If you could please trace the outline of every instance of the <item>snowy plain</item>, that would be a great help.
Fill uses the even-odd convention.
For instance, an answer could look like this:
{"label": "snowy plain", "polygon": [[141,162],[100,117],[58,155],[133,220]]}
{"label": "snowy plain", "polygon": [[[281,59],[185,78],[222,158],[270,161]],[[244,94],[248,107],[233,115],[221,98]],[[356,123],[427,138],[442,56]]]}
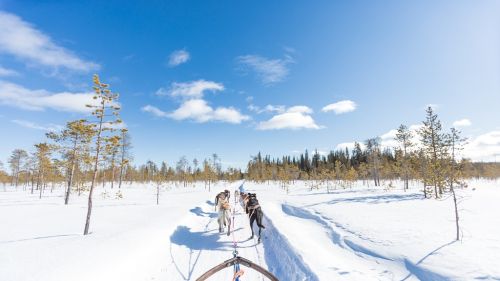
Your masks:
{"label": "snowy plain", "polygon": [[[245,191],[256,192],[265,215],[262,243],[258,244],[256,238],[250,239],[248,220],[240,205],[231,200],[236,212],[234,238],[237,242],[239,255],[267,268],[281,280],[289,281],[298,280],[500,280],[500,181],[477,180],[468,182],[468,188],[459,190],[462,240],[454,243],[455,226],[452,199],[447,197],[439,200],[424,199],[418,183],[405,193],[396,182],[396,188],[366,186],[359,182],[351,188],[337,188],[328,192],[324,186],[311,190],[311,182],[301,181],[290,185],[287,193],[278,182],[219,182],[208,191],[201,182],[189,187],[170,185],[160,194],[160,204],[156,205],[155,188],[153,184],[134,184],[122,188],[123,199],[115,198],[116,189],[100,187],[96,188],[90,235],[82,236],[86,209],[86,194],[73,195],[68,206],[63,205],[62,189],[47,190],[41,199],[18,187],[0,187],[0,281],[27,280],[53,281],[62,280],[118,280],[122,281],[151,280],[194,280],[210,268],[232,257],[234,235],[219,234],[213,202],[216,194],[225,188],[233,191],[241,186]],[[232,269],[228,268],[208,280],[231,280]],[[263,276],[247,269],[242,281],[253,280],[266,280]]]}

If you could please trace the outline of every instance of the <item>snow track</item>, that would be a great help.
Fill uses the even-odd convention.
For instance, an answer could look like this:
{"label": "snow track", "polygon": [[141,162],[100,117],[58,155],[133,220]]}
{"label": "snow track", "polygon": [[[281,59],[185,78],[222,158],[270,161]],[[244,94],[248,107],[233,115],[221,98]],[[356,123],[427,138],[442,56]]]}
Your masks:
{"label": "snow track", "polygon": [[[165,280],[194,280],[211,268],[233,257],[233,232],[229,237],[225,232],[221,235],[218,231],[217,217],[213,203],[209,200],[206,200],[197,206],[191,209],[189,214],[182,220],[175,230],[170,236],[170,255],[171,263],[167,266]],[[264,250],[262,245],[257,244],[257,236],[253,239],[249,239],[251,234],[248,219],[241,206],[231,197],[230,201],[233,207],[236,211],[234,215],[235,226],[234,235],[237,242],[237,249],[239,256],[246,258],[267,269],[267,265],[263,261],[263,256]],[[232,280],[233,268],[231,267],[214,274],[209,280]],[[250,269],[246,269],[242,266],[245,271],[244,280],[266,280],[261,274]],[[226,187],[225,188],[232,191],[235,189]]]}
{"label": "snow track", "polygon": [[[392,280],[413,280],[415,276],[420,280],[447,281],[451,279],[418,265],[421,262],[415,263],[404,257],[393,257],[387,253],[380,253],[380,250],[373,249],[365,245],[371,243],[371,241],[346,229],[345,227],[339,227],[339,224],[325,217],[320,213],[316,211],[310,211],[304,208],[294,206],[287,204],[282,204],[282,211],[288,215],[307,220],[311,220],[322,226],[326,232],[330,237],[333,244],[364,259],[370,260],[382,265],[392,271],[384,270],[380,276],[391,277]],[[354,242],[354,240],[360,240],[360,242]]]}

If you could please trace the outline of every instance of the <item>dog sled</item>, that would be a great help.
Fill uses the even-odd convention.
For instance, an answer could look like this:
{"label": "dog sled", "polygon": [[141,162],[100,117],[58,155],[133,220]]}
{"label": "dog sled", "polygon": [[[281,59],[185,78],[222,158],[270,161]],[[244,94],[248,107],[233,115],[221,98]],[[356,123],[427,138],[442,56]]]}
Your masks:
{"label": "dog sled", "polygon": [[239,256],[235,254],[233,258],[229,259],[214,267],[210,269],[199,277],[196,281],[202,281],[206,280],[213,275],[218,272],[226,268],[233,266],[237,266],[242,265],[246,267],[256,271],[262,274],[270,280],[273,281],[279,281],[274,275],[262,267],[254,263],[249,260]]}
{"label": "dog sled", "polygon": [[[264,268],[245,258],[238,256],[237,245],[234,235],[233,231],[233,243],[234,249],[233,254],[233,258],[227,260],[213,267],[204,273],[195,280],[198,281],[202,281],[206,280],[218,272],[227,268],[233,266],[235,274],[235,278],[232,280],[241,281],[237,274],[240,270],[240,264],[248,268],[256,271],[260,273],[272,281],[280,281],[273,274]],[[225,210],[230,208],[228,199],[226,202],[226,198],[229,199],[229,191],[226,189],[224,193],[220,193],[215,197],[215,202],[216,207],[220,202],[219,210]],[[260,241],[260,228],[262,225],[261,220],[262,216],[258,219],[259,231],[259,243]],[[234,214],[235,212],[233,208],[232,219],[233,229],[235,229],[234,224]],[[242,189],[242,184],[237,193],[235,191],[235,197],[239,195]],[[228,236],[230,235],[231,223],[230,219],[228,227]],[[253,213],[257,208],[255,206],[250,216],[251,218]],[[254,193],[253,199],[258,203]],[[219,220],[219,233],[220,231],[221,224]],[[240,201],[239,200],[235,200],[235,204]],[[253,236],[253,228],[252,230],[252,238]],[[253,222],[251,219],[251,226]],[[225,203],[228,206],[224,206]],[[260,205],[258,207],[260,210]]]}

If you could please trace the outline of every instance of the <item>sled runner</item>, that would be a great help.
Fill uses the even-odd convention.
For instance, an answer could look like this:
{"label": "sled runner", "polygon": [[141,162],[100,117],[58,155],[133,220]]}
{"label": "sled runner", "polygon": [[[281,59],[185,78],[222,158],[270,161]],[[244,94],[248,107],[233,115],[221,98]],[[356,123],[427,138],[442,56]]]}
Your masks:
{"label": "sled runner", "polygon": [[259,272],[265,276],[272,281],[279,281],[274,275],[265,269],[249,260],[239,256],[236,256],[212,268],[195,280],[198,281],[202,281],[206,280],[211,276],[220,271],[228,267],[240,264]]}

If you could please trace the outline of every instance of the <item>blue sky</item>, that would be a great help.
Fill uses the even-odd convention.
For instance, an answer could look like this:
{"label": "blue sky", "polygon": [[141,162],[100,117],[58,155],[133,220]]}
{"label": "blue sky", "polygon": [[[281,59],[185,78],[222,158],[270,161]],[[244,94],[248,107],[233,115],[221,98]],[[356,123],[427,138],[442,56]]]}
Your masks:
{"label": "blue sky", "polygon": [[415,125],[421,123],[426,105],[433,104],[446,127],[457,125],[469,139],[466,155],[476,160],[500,160],[500,13],[500,1],[161,1],[0,1],[0,124],[7,137],[0,138],[0,158],[4,163],[13,148],[31,149],[34,143],[43,140],[45,131],[57,129],[68,121],[86,115],[81,106],[89,96],[92,73],[97,73],[121,95],[122,116],[131,132],[136,163],[165,160],[172,165],[181,156],[202,159],[217,152],[226,166],[242,166],[259,151],[276,156],[309,149],[326,151],[379,135],[389,147],[394,130],[399,124]]}

